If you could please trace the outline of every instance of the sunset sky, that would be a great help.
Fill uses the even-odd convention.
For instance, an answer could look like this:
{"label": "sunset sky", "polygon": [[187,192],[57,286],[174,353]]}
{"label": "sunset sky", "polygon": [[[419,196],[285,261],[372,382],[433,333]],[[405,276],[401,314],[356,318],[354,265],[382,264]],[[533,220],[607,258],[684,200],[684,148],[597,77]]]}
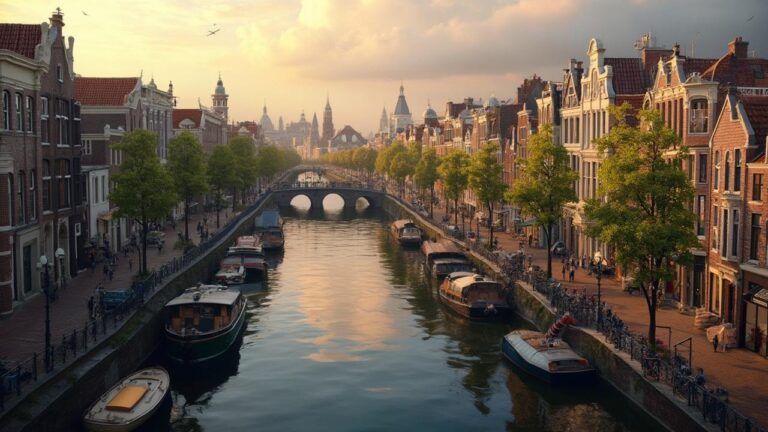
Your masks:
{"label": "sunset sky", "polygon": [[[718,57],[726,51],[728,41],[739,34],[750,42],[749,50],[762,57],[768,56],[768,0],[482,0],[190,0],[76,1],[0,0],[0,22],[38,23],[46,20],[57,5],[64,11],[65,35],[75,37],[75,72],[84,76],[136,76],[143,72],[146,83],[152,76],[163,90],[172,79],[180,108],[196,106],[198,98],[208,106],[220,71],[229,97],[231,120],[259,120],[265,99],[274,124],[281,114],[286,122],[297,120],[303,109],[309,121],[316,111],[321,122],[326,93],[330,95],[336,129],[349,124],[365,135],[377,129],[382,106],[392,111],[402,79],[414,120],[419,122],[429,99],[440,115],[447,100],[459,101],[468,96],[485,100],[492,94],[501,99],[511,98],[520,80],[535,73],[546,79],[561,80],[563,68],[571,57],[583,60],[590,37],[603,39],[607,56],[634,56],[633,42],[645,32],[653,32],[659,45],[681,44],[683,53],[700,57]],[[205,35],[213,28],[222,29],[211,37]]]}

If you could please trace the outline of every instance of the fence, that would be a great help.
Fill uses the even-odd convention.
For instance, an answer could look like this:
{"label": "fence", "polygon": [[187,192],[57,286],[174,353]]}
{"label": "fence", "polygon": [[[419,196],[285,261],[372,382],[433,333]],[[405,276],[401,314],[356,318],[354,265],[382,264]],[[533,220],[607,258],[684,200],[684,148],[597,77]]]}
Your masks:
{"label": "fence", "polygon": [[0,412],[4,411],[7,402],[16,399],[57,374],[61,369],[86,352],[100,341],[112,334],[161,287],[168,278],[185,269],[199,257],[207,253],[223,239],[229,236],[236,227],[262,204],[265,195],[261,195],[248,207],[241,212],[221,229],[180,256],[152,271],[143,281],[134,283],[132,290],[133,295],[127,301],[112,309],[104,312],[98,319],[87,322],[82,327],[63,333],[59,339],[54,337],[49,348],[43,350],[42,355],[35,353],[29,358],[12,365],[0,366]]}

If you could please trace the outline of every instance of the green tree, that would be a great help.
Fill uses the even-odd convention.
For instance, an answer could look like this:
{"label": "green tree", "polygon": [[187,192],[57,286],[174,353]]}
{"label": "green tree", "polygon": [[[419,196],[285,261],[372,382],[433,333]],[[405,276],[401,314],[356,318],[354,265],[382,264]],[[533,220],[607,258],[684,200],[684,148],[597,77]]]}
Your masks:
{"label": "green tree", "polygon": [[112,177],[115,185],[109,195],[109,199],[118,207],[116,217],[130,218],[140,226],[142,250],[139,271],[143,274],[147,272],[147,264],[146,253],[149,224],[155,220],[167,217],[177,201],[177,197],[173,189],[173,180],[161,163],[156,153],[157,141],[157,135],[144,129],[139,129],[125,135],[119,143],[114,144],[110,147],[122,152],[125,157],[120,167],[120,171]]}
{"label": "green tree", "polygon": [[694,188],[681,167],[688,154],[687,149],[679,145],[679,139],[675,131],[665,126],[660,114],[652,110],[641,110],[638,115],[641,127],[630,126],[626,120],[630,107],[627,103],[619,107],[612,107],[611,114],[616,123],[605,136],[595,141],[600,154],[608,155],[602,162],[599,172],[599,197],[588,201],[585,210],[590,223],[587,233],[614,247],[616,263],[632,272],[644,295],[649,315],[648,339],[654,344],[656,340],[656,315],[659,294],[664,288],[665,282],[675,279],[675,264],[690,264],[692,257],[689,250],[699,245],[692,228],[696,216],[688,207],[694,196]]}
{"label": "green tree", "polygon": [[489,234],[489,244],[492,245],[494,240],[493,219],[493,213],[495,204],[503,199],[506,191],[507,187],[502,178],[503,168],[498,158],[499,146],[493,143],[486,143],[472,158],[468,171],[469,186],[474,192],[480,202],[484,204],[488,212]]}
{"label": "green tree", "polygon": [[401,198],[403,193],[405,180],[411,171],[411,166],[410,161],[406,152],[400,152],[394,156],[390,164],[389,172],[390,176],[396,180],[399,186],[399,191]]}
{"label": "green tree", "polygon": [[365,172],[368,178],[370,179],[371,175],[375,169],[375,165],[377,157],[377,151],[374,149],[366,147],[360,147],[356,149],[355,148],[353,157],[355,169]]}
{"label": "green tree", "polygon": [[458,212],[458,200],[462,195],[468,186],[468,169],[470,162],[470,158],[464,151],[454,148],[446,155],[442,159],[438,169],[443,185],[444,193],[446,198],[454,201],[454,224],[457,224]]}
{"label": "green tree", "polygon": [[434,189],[434,183],[438,180],[439,176],[438,170],[440,161],[434,148],[429,148],[422,153],[415,171],[414,180],[419,187],[425,189],[429,189],[430,193],[430,217],[434,216],[433,215]]}
{"label": "green tree", "polygon": [[237,185],[232,188],[233,192],[233,212],[235,209],[235,204],[237,201],[236,191],[240,189],[243,203],[245,199],[245,191],[254,185],[258,176],[258,167],[255,152],[255,145],[251,138],[243,136],[238,136],[229,141],[228,145],[235,157],[235,165],[230,169],[233,169],[238,180]]}
{"label": "green tree", "polygon": [[185,239],[189,241],[189,204],[196,195],[202,194],[208,190],[208,182],[204,151],[197,139],[191,132],[185,131],[170,140],[169,145],[167,168],[173,180],[175,193],[184,201],[184,213]]}
{"label": "green tree", "polygon": [[276,174],[284,169],[284,155],[278,148],[273,145],[268,145],[260,148],[256,155],[257,165],[259,168],[259,174],[271,180]]}
{"label": "green tree", "polygon": [[233,168],[236,164],[236,159],[229,146],[216,146],[208,159],[208,164],[207,169],[210,185],[212,186],[216,202],[216,227],[220,228],[220,217],[221,201],[226,190],[231,190],[239,185],[239,180],[235,171]]}
{"label": "green tree", "polygon": [[548,124],[541,127],[539,131],[528,139],[527,157],[522,162],[522,178],[516,181],[508,194],[508,199],[520,208],[524,214],[535,218],[535,225],[541,227],[544,231],[547,243],[547,276],[552,277],[552,262],[551,253],[552,233],[555,225],[562,215],[562,207],[565,203],[576,201],[577,197],[572,187],[573,182],[577,180],[578,174],[567,165],[569,161],[567,151],[563,146],[553,142],[552,126]]}

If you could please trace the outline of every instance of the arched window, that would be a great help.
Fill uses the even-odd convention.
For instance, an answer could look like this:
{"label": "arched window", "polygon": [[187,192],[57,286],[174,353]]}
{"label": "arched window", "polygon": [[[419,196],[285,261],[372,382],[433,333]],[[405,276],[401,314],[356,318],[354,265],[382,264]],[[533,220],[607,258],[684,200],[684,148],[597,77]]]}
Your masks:
{"label": "arched window", "polygon": [[17,221],[19,225],[26,223],[26,202],[25,198],[26,194],[25,185],[26,176],[24,171],[19,171],[17,184],[18,188],[18,202],[19,206],[18,217]]}
{"label": "arched window", "polygon": [[37,220],[37,209],[36,184],[37,186],[36,170],[32,169],[30,175],[29,183],[30,209],[30,220]]}
{"label": "arched window", "polygon": [[724,176],[723,189],[724,191],[728,191],[730,186],[730,168],[731,160],[730,153],[726,151],[725,156],[724,165]]}
{"label": "arched window", "polygon": [[720,162],[720,156],[719,151],[715,151],[714,164],[714,173],[713,178],[714,184],[714,188],[716,191],[719,187]]}
{"label": "arched window", "polygon": [[23,100],[22,95],[19,93],[15,93],[15,129],[19,131],[24,131],[23,122],[22,102]]}
{"label": "arched window", "polygon": [[690,102],[690,116],[689,133],[708,133],[708,103],[706,99],[699,98],[701,99],[695,99]]}
{"label": "arched window", "polygon": [[32,96],[27,96],[25,100],[26,122],[26,130],[30,132],[34,132],[34,102]]}
{"label": "arched window", "polygon": [[3,101],[2,112],[2,129],[6,130],[10,130],[10,93],[7,91],[3,91],[2,97]]}
{"label": "arched window", "polygon": [[44,158],[43,162],[42,179],[42,200],[43,210],[51,210],[51,205],[52,201],[51,194],[51,166],[50,160]]}
{"label": "arched window", "polygon": [[742,162],[741,159],[741,150],[735,150],[734,157],[734,191],[740,191],[740,179]]}

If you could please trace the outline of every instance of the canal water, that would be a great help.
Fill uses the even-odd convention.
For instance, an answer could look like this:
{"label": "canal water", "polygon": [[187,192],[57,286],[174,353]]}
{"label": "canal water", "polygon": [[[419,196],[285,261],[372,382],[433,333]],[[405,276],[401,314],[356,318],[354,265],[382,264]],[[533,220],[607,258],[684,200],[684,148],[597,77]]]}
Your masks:
{"label": "canal water", "polygon": [[172,396],[164,410],[142,429],[182,431],[307,431],[646,431],[658,428],[643,415],[633,411],[617,392],[602,384],[587,388],[552,387],[524,374],[502,358],[499,344],[505,332],[528,325],[523,321],[501,324],[475,323],[462,319],[440,304],[436,290],[424,274],[419,250],[402,250],[388,234],[386,215],[370,209],[342,210],[340,200],[328,197],[325,211],[307,211],[308,201],[284,213],[286,245],[284,253],[272,257],[268,284],[244,286],[249,299],[247,328],[230,351],[215,361],[188,369],[168,364],[159,351],[153,361],[166,365],[171,375]]}

